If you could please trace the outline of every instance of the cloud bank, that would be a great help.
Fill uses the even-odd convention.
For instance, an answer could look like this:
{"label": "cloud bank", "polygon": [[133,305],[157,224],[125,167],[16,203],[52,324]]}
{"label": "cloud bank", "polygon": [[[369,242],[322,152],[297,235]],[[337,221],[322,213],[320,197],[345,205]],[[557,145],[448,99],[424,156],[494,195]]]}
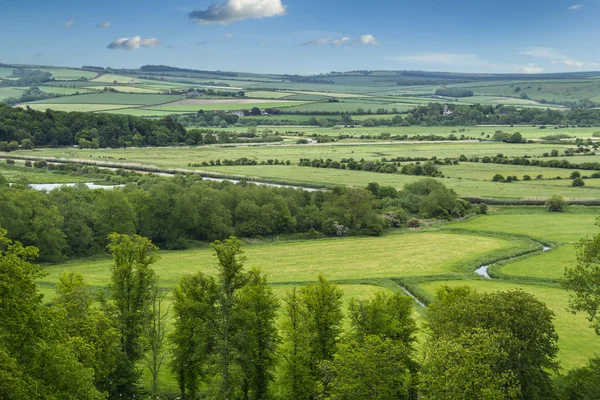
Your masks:
{"label": "cloud bank", "polygon": [[286,14],[286,6],[282,4],[281,0],[228,0],[218,3],[214,3],[204,10],[196,10],[188,14],[189,18],[195,20],[201,24],[213,24],[217,23],[226,24],[236,21],[248,19],[257,19],[278,16],[282,16]]}
{"label": "cloud bank", "polygon": [[112,49],[116,49],[133,50],[138,49],[142,47],[150,48],[151,47],[156,47],[160,45],[160,40],[157,38],[144,39],[139,36],[135,36],[130,38],[120,38],[115,40],[108,45],[107,48]]}
{"label": "cloud bank", "polygon": [[337,46],[347,45],[346,46],[358,44],[375,45],[379,44],[373,35],[368,34],[361,36],[357,39],[353,41],[348,37],[343,37],[339,39],[332,39],[328,37],[315,40],[303,43],[302,46],[310,46],[314,45],[331,44]]}

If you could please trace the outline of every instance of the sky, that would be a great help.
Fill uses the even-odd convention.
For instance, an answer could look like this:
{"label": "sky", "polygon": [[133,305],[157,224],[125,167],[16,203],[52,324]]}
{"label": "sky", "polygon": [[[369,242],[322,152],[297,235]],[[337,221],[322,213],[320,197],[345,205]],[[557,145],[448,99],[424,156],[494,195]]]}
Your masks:
{"label": "sky", "polygon": [[147,64],[161,64],[195,69],[266,73],[310,74],[357,70],[416,70],[487,73],[533,73],[600,70],[599,34],[600,2],[587,0],[469,0],[441,1],[425,0],[409,1],[355,0],[224,0],[215,2],[199,0],[105,0],[101,2],[86,0],[30,0],[26,2],[7,2],[0,7],[0,63],[50,65],[76,67],[87,65],[117,68],[135,68]]}

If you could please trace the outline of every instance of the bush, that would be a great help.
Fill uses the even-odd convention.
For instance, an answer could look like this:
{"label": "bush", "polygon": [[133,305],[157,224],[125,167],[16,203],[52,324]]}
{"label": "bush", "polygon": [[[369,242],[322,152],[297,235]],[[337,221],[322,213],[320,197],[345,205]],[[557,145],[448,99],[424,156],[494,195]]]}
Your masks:
{"label": "bush", "polygon": [[484,203],[480,203],[478,206],[478,211],[477,209],[478,214],[480,214],[484,215],[488,213],[488,205]]}
{"label": "bush", "polygon": [[500,174],[495,174],[492,180],[492,181],[497,182],[504,182],[505,180],[505,178]]}
{"label": "bush", "polygon": [[6,164],[11,165],[15,164],[15,161],[11,159],[6,159]]}
{"label": "bush", "polygon": [[30,167],[31,169],[32,165],[31,161],[26,161],[25,163],[25,167]]}
{"label": "bush", "polygon": [[409,228],[419,228],[421,224],[419,220],[415,218],[413,218],[409,220],[407,224]]}
{"label": "bush", "polygon": [[565,202],[561,196],[555,195],[554,195],[547,200],[545,204],[546,209],[550,212],[561,212],[565,210],[567,206],[567,203]]}
{"label": "bush", "polygon": [[528,175],[524,175],[523,177],[523,181],[530,181],[531,179],[532,178]]}
{"label": "bush", "polygon": [[574,179],[582,177],[581,176],[581,175],[579,171],[573,171],[570,176],[570,179]]}
{"label": "bush", "polygon": [[581,187],[585,186],[585,183],[583,179],[578,177],[572,181],[572,186],[575,187]]}

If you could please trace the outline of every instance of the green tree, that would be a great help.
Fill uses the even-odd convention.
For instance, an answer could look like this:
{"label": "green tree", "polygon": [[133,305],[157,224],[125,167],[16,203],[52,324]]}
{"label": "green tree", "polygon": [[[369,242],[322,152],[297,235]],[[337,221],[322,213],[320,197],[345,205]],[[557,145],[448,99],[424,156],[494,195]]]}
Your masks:
{"label": "green tree", "polygon": [[137,394],[137,385],[141,375],[135,364],[144,357],[145,352],[144,339],[144,329],[152,317],[151,312],[152,302],[152,289],[156,284],[156,277],[151,265],[158,259],[154,252],[158,249],[147,239],[136,235],[132,236],[114,233],[110,235],[108,248],[113,257],[113,264],[111,268],[111,282],[109,288],[111,302],[108,308],[110,315],[114,320],[119,333],[120,343],[120,355],[117,368],[112,379],[112,396],[121,396],[129,398]]}
{"label": "green tree", "polygon": [[173,293],[173,314],[174,322],[173,331],[169,337],[172,344],[172,358],[170,367],[178,382],[181,397],[183,400],[197,398],[200,384],[207,379],[209,362],[215,343],[215,332],[217,320],[217,308],[218,296],[217,285],[214,278],[206,276],[201,273],[183,278]]}
{"label": "green tree", "polygon": [[70,272],[60,274],[56,289],[56,296],[53,300],[53,305],[61,310],[64,314],[65,329],[79,361],[85,366],[93,370],[95,386],[101,392],[106,393],[110,391],[111,384],[109,377],[115,370],[119,352],[119,335],[111,320],[99,308],[94,305],[95,299],[92,289],[84,280],[80,273]]}
{"label": "green tree", "polygon": [[64,329],[64,315],[56,310],[42,306],[42,296],[37,289],[36,280],[43,275],[41,268],[33,265],[27,261],[37,257],[38,251],[35,247],[23,247],[21,243],[8,240],[6,230],[0,228],[0,300],[0,318],[3,322],[0,326],[0,397],[8,399],[63,399],[72,400],[84,398],[93,400],[105,398],[94,386],[93,370],[82,365],[78,360]]}
{"label": "green tree", "polygon": [[547,199],[547,200],[545,204],[546,209],[550,212],[562,212],[567,206],[567,204],[562,197],[563,196],[554,195]]}
{"label": "green tree", "polygon": [[437,293],[438,300],[428,306],[428,326],[432,341],[447,339],[452,340],[462,335],[478,330],[501,334],[500,338],[504,338],[500,344],[507,355],[503,370],[514,374],[523,397],[530,399],[542,398],[552,393],[551,381],[549,371],[557,371],[558,367],[556,360],[558,349],[557,342],[558,338],[553,325],[554,313],[532,295],[520,290],[479,294],[466,287],[451,288],[443,287]]}
{"label": "green tree", "polygon": [[405,362],[408,356],[406,347],[401,342],[397,342],[374,335],[366,336],[364,341],[360,342],[352,340],[340,343],[338,351],[331,362],[326,362],[322,365],[329,383],[330,399],[380,400],[403,399],[409,399],[409,391],[411,376],[409,369]]}
{"label": "green tree", "polygon": [[484,330],[476,330],[470,333],[464,333],[457,336],[443,337],[438,339],[430,338],[426,344],[420,377],[420,398],[435,400],[452,400],[456,399],[475,400],[516,399],[522,398],[516,375],[504,366],[509,363],[509,355],[503,348],[502,344],[509,340],[505,333],[495,333]]}
{"label": "green tree", "polygon": [[158,392],[158,376],[167,355],[166,342],[167,325],[170,308],[165,302],[169,292],[162,288],[158,287],[155,283],[151,289],[151,316],[146,322],[145,333],[148,349],[146,356],[146,364],[152,376],[152,399],[157,398]]}
{"label": "green tree", "polygon": [[583,367],[570,370],[567,375],[559,378],[557,384],[557,391],[561,400],[597,400],[600,392],[600,357],[596,356],[589,360],[588,364]]}
{"label": "green tree", "polygon": [[273,378],[273,369],[276,359],[276,350],[279,339],[278,333],[274,323],[279,306],[279,302],[268,283],[266,276],[257,268],[253,268],[247,275],[247,284],[239,292],[239,324],[244,328],[238,332],[239,359],[245,379],[242,384],[243,398],[256,400],[268,398],[268,390]]}
{"label": "green tree", "polygon": [[[569,307],[574,313],[581,312],[585,313],[596,334],[600,335],[600,234],[595,235],[582,239],[576,244],[577,258],[577,264],[573,267],[566,269],[561,281],[563,287],[568,291],[574,292],[570,297]],[[597,219],[596,225],[600,227],[600,219]]]}

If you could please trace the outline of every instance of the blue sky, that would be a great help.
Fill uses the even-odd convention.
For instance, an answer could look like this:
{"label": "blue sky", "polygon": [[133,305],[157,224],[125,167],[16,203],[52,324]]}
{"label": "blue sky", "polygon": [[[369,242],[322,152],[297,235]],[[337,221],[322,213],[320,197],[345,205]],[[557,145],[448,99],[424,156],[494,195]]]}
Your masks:
{"label": "blue sky", "polygon": [[189,68],[234,71],[302,74],[363,69],[417,69],[437,71],[531,73],[566,71],[600,70],[600,55],[598,51],[600,3],[583,0],[508,0],[422,1],[262,0],[226,0],[214,2],[200,0],[148,1],[106,0],[101,2],[62,0],[31,0],[27,2],[7,2],[0,10],[0,62],[73,66],[91,65],[134,68],[146,64],[163,64]]}

